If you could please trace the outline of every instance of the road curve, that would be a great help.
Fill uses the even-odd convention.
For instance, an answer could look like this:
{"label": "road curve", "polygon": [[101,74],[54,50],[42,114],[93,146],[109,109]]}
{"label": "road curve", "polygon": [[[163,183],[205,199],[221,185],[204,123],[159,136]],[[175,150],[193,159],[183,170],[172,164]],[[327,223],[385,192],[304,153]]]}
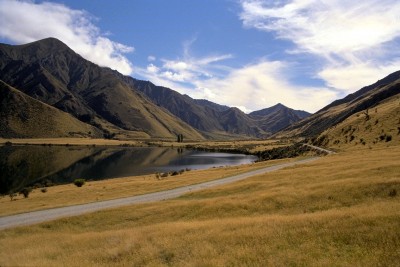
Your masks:
{"label": "road curve", "polygon": [[322,152],[328,154],[326,155],[332,154],[336,154],[336,152],[326,149],[312,145],[304,143],[303,145]]}
{"label": "road curve", "polygon": [[226,184],[245,179],[254,176],[278,170],[283,168],[306,163],[316,160],[319,157],[310,158],[288,163],[280,164],[228,177],[203,183],[181,187],[169,190],[124,198],[102,201],[85,204],[64,207],[25,213],[10,216],[0,217],[0,230],[10,228],[35,224],[61,218],[80,215],[105,209],[137,204],[142,203],[154,202],[174,198],[190,192]]}

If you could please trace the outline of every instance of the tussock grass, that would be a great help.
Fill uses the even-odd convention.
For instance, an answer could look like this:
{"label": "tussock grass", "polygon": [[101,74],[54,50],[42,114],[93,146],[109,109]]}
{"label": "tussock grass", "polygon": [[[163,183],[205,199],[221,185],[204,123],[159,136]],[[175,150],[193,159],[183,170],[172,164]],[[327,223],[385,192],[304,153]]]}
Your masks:
{"label": "tussock grass", "polygon": [[314,266],[397,266],[400,258],[400,206],[399,195],[390,196],[392,190],[400,191],[400,147],[389,147],[346,152],[325,157],[312,163],[288,168],[272,173],[261,175],[235,183],[186,195],[174,200],[109,210],[32,226],[0,231],[0,265],[25,265],[46,266],[65,265],[86,266],[90,265],[103,266],[115,265],[154,266],[293,266],[301,265]]}
{"label": "tussock grass", "polygon": [[357,113],[351,116],[342,122],[322,133],[319,138],[325,137],[323,143],[324,145],[341,150],[356,150],[360,147],[379,147],[396,146],[400,144],[400,96],[396,95],[380,103],[374,107]]}

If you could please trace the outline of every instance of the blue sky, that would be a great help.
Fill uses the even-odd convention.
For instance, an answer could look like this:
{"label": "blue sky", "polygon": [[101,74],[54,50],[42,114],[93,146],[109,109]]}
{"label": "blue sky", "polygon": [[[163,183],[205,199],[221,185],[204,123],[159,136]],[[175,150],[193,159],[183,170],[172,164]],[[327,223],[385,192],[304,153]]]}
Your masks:
{"label": "blue sky", "polygon": [[257,110],[281,103],[293,108],[314,112],[333,101],[374,82],[399,69],[400,61],[399,43],[400,39],[400,3],[396,0],[369,0],[359,1],[337,0],[286,0],[272,1],[250,0],[96,0],[72,0],[30,1],[0,0],[0,43],[21,44],[52,36],[61,40],[85,58],[102,66],[107,66],[138,79],[150,80],[157,85],[165,86],[195,98],[204,98],[220,104],[239,107],[246,112]]}

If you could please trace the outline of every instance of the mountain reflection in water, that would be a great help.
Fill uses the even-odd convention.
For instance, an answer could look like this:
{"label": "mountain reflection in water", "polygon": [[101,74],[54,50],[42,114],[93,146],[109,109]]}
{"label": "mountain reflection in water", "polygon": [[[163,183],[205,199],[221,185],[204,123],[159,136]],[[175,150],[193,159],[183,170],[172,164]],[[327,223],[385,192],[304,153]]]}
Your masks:
{"label": "mountain reflection in water", "polygon": [[254,156],[239,154],[202,152],[194,150],[154,147],[130,147],[72,146],[0,146],[0,194],[5,194],[38,183],[50,182],[58,184],[70,183],[77,178],[83,178],[87,180],[97,180],[128,176],[148,174],[159,172],[176,171],[183,169],[203,169],[221,166],[245,164],[253,162],[258,158]]}

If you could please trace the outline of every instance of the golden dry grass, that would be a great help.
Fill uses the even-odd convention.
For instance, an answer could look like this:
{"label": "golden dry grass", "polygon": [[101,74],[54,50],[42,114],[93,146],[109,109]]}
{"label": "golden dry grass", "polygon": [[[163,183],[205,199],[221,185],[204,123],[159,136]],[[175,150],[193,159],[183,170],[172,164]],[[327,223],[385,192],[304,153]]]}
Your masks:
{"label": "golden dry grass", "polygon": [[334,148],[341,150],[357,149],[361,146],[369,147],[396,146],[400,144],[400,99],[397,95],[385,100],[374,108],[356,113],[337,125],[325,131],[321,136],[326,136],[329,141],[328,146]]}
{"label": "golden dry grass", "polygon": [[60,185],[47,188],[47,193],[41,193],[41,188],[35,189],[26,199],[21,195],[17,197],[12,202],[8,196],[0,197],[0,216],[15,214],[25,212],[86,203],[132,196],[165,190],[222,178],[272,165],[297,160],[295,159],[286,159],[266,162],[262,162],[246,165],[215,168],[207,170],[196,170],[184,172],[183,174],[160,179],[157,179],[155,174],[148,175],[127,177],[96,181],[89,181],[83,187],[79,188],[72,184]]}
{"label": "golden dry grass", "polygon": [[64,219],[32,226],[0,231],[0,265],[59,266],[63,265],[82,266],[245,266],[397,266],[400,258],[400,163],[400,146],[346,152],[326,157],[315,162],[285,169],[272,173],[258,176],[236,183],[186,195],[174,200],[103,211],[77,217]]}

